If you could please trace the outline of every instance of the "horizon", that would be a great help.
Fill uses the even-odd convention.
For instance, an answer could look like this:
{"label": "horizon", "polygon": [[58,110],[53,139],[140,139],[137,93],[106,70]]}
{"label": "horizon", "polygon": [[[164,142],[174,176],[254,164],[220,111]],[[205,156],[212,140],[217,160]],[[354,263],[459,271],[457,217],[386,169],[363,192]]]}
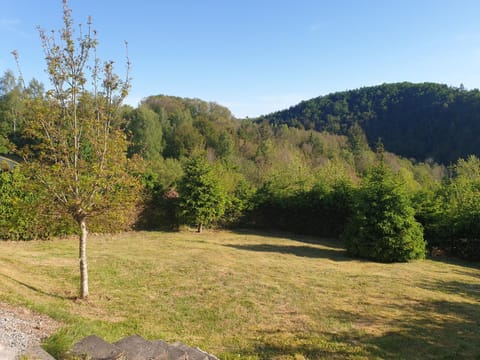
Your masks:
{"label": "horizon", "polygon": [[[475,15],[480,12],[480,3],[470,0],[455,1],[435,0],[388,2],[377,0],[354,1],[342,0],[332,4],[325,1],[302,0],[294,2],[266,0],[258,2],[252,0],[225,2],[214,0],[202,2],[163,3],[140,0],[133,5],[129,2],[107,0],[97,4],[92,0],[70,0],[69,4],[76,25],[84,23],[92,15],[93,27],[98,30],[100,58],[104,60],[113,59],[117,65],[117,72],[121,75],[124,68],[124,41],[129,42],[129,53],[132,64],[132,90],[125,103],[135,106],[144,98],[158,94],[199,99],[224,105],[238,118],[253,118],[289,108],[303,101],[337,92],[390,83],[405,82],[419,83],[430,82],[456,87],[463,84],[466,89],[478,89],[480,76],[480,32]],[[0,71],[12,70],[17,73],[11,51],[18,50],[25,81],[35,78],[48,85],[37,25],[47,30],[62,28],[62,4],[60,0],[45,0],[38,4],[24,0],[7,0],[0,16]]]}

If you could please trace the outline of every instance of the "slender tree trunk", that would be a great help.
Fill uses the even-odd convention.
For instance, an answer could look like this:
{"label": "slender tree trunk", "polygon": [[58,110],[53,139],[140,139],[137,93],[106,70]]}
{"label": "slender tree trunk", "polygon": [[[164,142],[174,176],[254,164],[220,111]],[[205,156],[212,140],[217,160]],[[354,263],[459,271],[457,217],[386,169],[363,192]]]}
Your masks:
{"label": "slender tree trunk", "polygon": [[198,224],[197,231],[198,233],[202,233],[203,228],[203,224],[201,222]]}
{"label": "slender tree trunk", "polygon": [[81,230],[79,246],[79,251],[80,273],[80,298],[85,299],[89,297],[88,280],[87,255],[86,247],[87,243],[87,236],[88,232],[87,229],[86,218],[82,218],[79,222]]}

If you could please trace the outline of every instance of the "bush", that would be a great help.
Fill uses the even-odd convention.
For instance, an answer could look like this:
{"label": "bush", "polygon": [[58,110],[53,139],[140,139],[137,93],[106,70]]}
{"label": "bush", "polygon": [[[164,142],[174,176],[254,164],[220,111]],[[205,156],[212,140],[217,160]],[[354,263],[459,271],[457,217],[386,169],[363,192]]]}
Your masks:
{"label": "bush", "polygon": [[451,167],[452,177],[446,181],[441,189],[435,195],[439,205],[438,215],[431,219],[429,227],[435,229],[436,231],[426,234],[430,237],[429,242],[432,246],[440,247],[450,255],[456,256],[467,259],[476,260],[480,260],[480,159],[474,156],[470,156],[467,160],[461,159],[455,165]]}
{"label": "bush", "polygon": [[179,228],[178,210],[178,194],[175,188],[173,187],[166,189],[160,184],[156,184],[152,187],[147,187],[144,191],[143,206],[134,227],[138,230],[163,230],[167,231],[176,230]]}
{"label": "bush", "polygon": [[256,193],[254,199],[254,208],[250,215],[252,225],[262,228],[271,228],[298,233],[326,237],[337,237],[344,231],[346,223],[351,215],[352,191],[353,187],[351,183],[345,180],[339,179],[332,184],[320,183],[307,190],[288,189],[287,191],[279,191],[272,182],[266,182]]}
{"label": "bush", "polygon": [[[69,214],[56,205],[53,197],[49,194],[39,185],[28,181],[20,166],[13,170],[0,172],[0,239],[7,240],[22,240],[45,239],[56,236],[72,235],[78,232],[78,226]],[[109,233],[130,230],[137,217],[137,210],[132,206],[123,206],[98,216],[89,218],[90,232],[105,232]]]}
{"label": "bush", "polygon": [[414,210],[406,193],[401,183],[395,180],[392,173],[382,163],[368,173],[355,197],[355,207],[353,215],[342,237],[346,241],[347,250],[351,255],[383,262],[402,262],[425,257],[425,243],[423,239],[423,228],[414,218]]}
{"label": "bush", "polygon": [[47,238],[51,236],[60,235],[65,235],[74,233],[74,223],[57,211],[53,210],[53,205],[42,191],[29,183],[19,167],[11,171],[0,172],[0,239],[13,240],[27,240]]}

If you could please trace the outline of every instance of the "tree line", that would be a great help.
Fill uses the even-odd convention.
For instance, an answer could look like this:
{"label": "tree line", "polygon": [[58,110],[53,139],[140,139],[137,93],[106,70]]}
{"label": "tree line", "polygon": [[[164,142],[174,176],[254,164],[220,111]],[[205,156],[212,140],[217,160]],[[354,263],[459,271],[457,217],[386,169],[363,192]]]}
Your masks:
{"label": "tree line", "polygon": [[[175,229],[185,224],[201,228],[205,226],[246,226],[264,229],[276,229],[329,237],[341,237],[362,202],[362,193],[379,165],[377,149],[371,147],[362,128],[355,124],[343,135],[253,121],[235,119],[227,108],[200,100],[159,95],[145,98],[138,107],[124,106],[119,109],[116,125],[129,140],[126,152],[131,163],[129,171],[141,181],[134,207],[125,206],[114,215],[107,213],[89,220],[93,232],[111,232],[129,229]],[[447,167],[433,162],[415,162],[382,150],[383,181],[396,183],[391,189],[401,188],[405,199],[400,203],[414,211],[414,220],[420,224],[428,247],[441,247],[456,255],[473,258],[478,257],[478,229],[480,178],[480,163],[474,154]],[[71,233],[75,231],[74,222],[66,220],[45,198],[50,197],[37,189],[19,193],[24,187],[11,184],[26,182],[20,167],[17,171],[2,173],[5,189],[2,193],[4,204],[17,204],[3,206],[11,214],[2,216],[1,237],[26,239]],[[8,116],[3,115],[0,120],[7,130],[1,134],[11,148],[20,148],[30,141],[24,134],[22,120],[18,120],[15,133]],[[2,109],[13,109],[4,104],[11,102],[14,89],[1,94]],[[41,218],[47,216],[57,216],[58,221],[45,223]],[[382,216],[377,214],[367,216],[377,222]],[[1,80],[11,79],[12,74],[8,71]],[[32,96],[26,88],[21,98]]]}

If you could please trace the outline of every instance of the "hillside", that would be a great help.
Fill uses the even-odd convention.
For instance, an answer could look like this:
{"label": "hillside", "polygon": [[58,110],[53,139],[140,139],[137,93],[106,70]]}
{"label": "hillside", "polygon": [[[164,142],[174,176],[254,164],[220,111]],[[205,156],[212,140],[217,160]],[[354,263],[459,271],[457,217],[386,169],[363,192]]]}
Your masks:
{"label": "hillside", "polygon": [[416,84],[404,82],[402,83],[386,84],[330,94],[305,101],[288,109],[270,114],[259,118],[259,122],[267,121],[273,125],[285,124],[292,126],[347,135],[353,124],[358,123],[364,131],[370,144],[375,144],[380,137],[387,150],[399,155],[421,161],[428,159],[447,164],[470,154],[480,155],[480,90],[467,90],[434,83],[426,83]]}

